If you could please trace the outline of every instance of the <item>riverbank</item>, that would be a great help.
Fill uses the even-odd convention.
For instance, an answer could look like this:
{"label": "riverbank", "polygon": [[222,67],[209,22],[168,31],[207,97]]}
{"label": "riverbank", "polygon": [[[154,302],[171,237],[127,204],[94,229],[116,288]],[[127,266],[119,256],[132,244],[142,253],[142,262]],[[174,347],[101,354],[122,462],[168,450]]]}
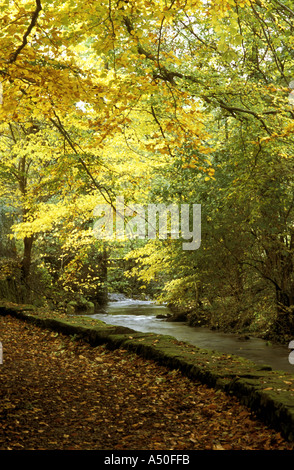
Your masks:
{"label": "riverbank", "polygon": [[156,334],[173,336],[179,341],[191,344],[201,349],[215,350],[222,353],[243,357],[261,366],[270,366],[274,370],[282,370],[293,374],[294,370],[294,366],[289,362],[289,350],[288,345],[281,345],[262,339],[255,335],[243,335],[211,329],[204,326],[191,326],[184,322],[165,321],[170,312],[169,308],[162,305],[158,305],[154,302],[130,299],[125,298],[120,300],[111,301],[106,305],[104,309],[90,316],[108,324],[127,327],[142,333],[156,333]]}
{"label": "riverbank", "polygon": [[[240,403],[251,410],[257,418],[278,432],[290,442],[294,442],[294,376],[285,372],[268,370],[240,357],[200,349],[196,347],[176,340],[170,336],[147,333],[143,334],[127,328],[111,326],[90,318],[76,316],[72,317],[65,316],[54,317],[48,312],[37,312],[25,306],[3,305],[0,308],[1,319],[10,318],[15,319],[26,325],[28,334],[32,328],[36,328],[62,335],[70,340],[81,341],[87,350],[95,352],[97,348],[106,347],[113,352],[126,351],[146,361],[152,360],[159,366],[171,371],[178,371],[192,383],[197,382],[209,387],[217,393],[225,393],[231,400],[237,398]],[[0,373],[9,372],[5,362],[9,354],[9,347],[1,337],[4,353],[4,360]],[[38,345],[35,350],[35,358],[38,359]],[[15,381],[19,370],[15,369]],[[5,335],[5,331],[1,331],[1,335]]]}

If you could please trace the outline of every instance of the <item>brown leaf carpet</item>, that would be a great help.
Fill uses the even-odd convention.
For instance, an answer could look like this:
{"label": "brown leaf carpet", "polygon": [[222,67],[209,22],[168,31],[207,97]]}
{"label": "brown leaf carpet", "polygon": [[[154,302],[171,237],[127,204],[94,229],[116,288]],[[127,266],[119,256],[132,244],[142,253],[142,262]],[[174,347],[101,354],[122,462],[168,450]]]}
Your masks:
{"label": "brown leaf carpet", "polygon": [[3,363],[0,367],[0,450],[199,450],[293,450],[293,445],[282,439],[279,433],[265,426],[234,398],[185,377],[180,372],[171,370],[124,350],[110,351],[103,346],[93,347],[82,341],[31,325],[8,316],[0,318],[0,340],[3,346]]}

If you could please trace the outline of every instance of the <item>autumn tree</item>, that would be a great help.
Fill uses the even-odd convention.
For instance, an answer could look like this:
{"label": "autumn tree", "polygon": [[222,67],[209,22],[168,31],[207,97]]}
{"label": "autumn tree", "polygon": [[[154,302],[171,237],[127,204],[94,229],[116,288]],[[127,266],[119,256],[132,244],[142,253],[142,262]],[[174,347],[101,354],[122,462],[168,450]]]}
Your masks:
{"label": "autumn tree", "polygon": [[[149,201],[199,203],[203,205],[203,244],[195,253],[182,253],[177,244],[165,242],[145,245],[147,256],[141,253],[154,275],[159,275],[167,293],[174,299],[190,299],[197,307],[201,302],[201,295],[213,299],[216,285],[222,298],[232,295],[242,303],[258,279],[273,289],[277,311],[276,324],[286,324],[293,317],[292,266],[293,261],[292,166],[293,110],[288,98],[293,64],[293,10],[290,2],[277,0],[169,1],[149,0],[81,3],[30,0],[2,7],[1,72],[4,95],[0,118],[6,127],[23,128],[36,121],[41,127],[38,149],[30,154],[31,166],[46,168],[45,185],[38,187],[46,195],[47,187],[51,187],[51,200],[32,193],[29,207],[22,206],[23,220],[13,230],[24,240],[25,252],[29,252],[28,242],[42,233],[56,233],[63,246],[76,246],[72,272],[82,265],[82,258],[93,242],[89,224],[93,223],[93,209],[97,203],[106,202],[115,210],[116,195],[122,194],[128,202],[145,203]],[[55,153],[47,160],[48,146],[42,147],[42,140],[49,142],[48,133],[54,136]]]}
{"label": "autumn tree", "polygon": [[[200,284],[204,283],[203,295],[208,299],[227,298],[233,295],[235,306],[235,321],[244,318],[244,305],[254,310],[257,316],[262,307],[262,301],[258,303],[254,292],[263,292],[263,304],[276,306],[275,326],[280,325],[280,331],[291,327],[293,314],[293,257],[292,148],[293,112],[289,102],[293,46],[290,35],[293,30],[293,12],[289,6],[280,2],[251,2],[247,4],[232,2],[229,9],[220,13],[219,17],[188,15],[173,25],[178,48],[187,54],[185,64],[173,71],[172,81],[188,90],[202,102],[205,110],[212,115],[211,125],[207,125],[210,131],[211,159],[215,179],[203,185],[199,173],[199,158],[190,159],[192,152],[187,151],[187,146],[182,148],[185,160],[180,166],[175,161],[170,169],[170,178],[179,178],[182,184],[180,195],[188,202],[202,201],[203,207],[202,216],[203,242],[199,252],[190,254],[190,263],[186,261],[187,255],[178,251],[177,264],[173,256],[170,263],[152,264],[152,255],[137,254],[148,269],[144,272],[142,266],[142,277],[148,278],[163,270],[170,272],[171,281],[167,282],[167,293],[163,298],[189,304],[189,298],[193,299],[195,273]],[[160,78],[171,83],[171,76],[165,71]],[[154,254],[156,260],[169,258]]]}

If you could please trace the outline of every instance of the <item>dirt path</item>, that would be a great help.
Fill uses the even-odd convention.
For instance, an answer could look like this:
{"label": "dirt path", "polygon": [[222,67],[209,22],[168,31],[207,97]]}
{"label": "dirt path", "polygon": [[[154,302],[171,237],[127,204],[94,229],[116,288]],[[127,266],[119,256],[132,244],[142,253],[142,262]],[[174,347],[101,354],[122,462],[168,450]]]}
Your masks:
{"label": "dirt path", "polygon": [[110,351],[102,346],[94,348],[81,341],[46,330],[7,316],[0,318],[0,340],[3,346],[3,363],[0,367],[0,450],[203,450],[219,449],[234,450],[293,450],[294,446],[284,441],[278,433],[266,427],[233,398],[188,379],[178,372],[170,370],[123,350]]}

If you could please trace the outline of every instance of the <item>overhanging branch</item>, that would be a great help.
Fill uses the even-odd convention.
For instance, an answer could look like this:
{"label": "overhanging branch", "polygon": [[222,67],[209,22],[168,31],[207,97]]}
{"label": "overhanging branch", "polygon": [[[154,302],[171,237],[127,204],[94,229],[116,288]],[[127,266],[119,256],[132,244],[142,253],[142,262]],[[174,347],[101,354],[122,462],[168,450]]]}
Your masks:
{"label": "overhanging branch", "polygon": [[[156,56],[149,51],[145,48],[138,42],[137,46],[137,50],[139,54],[144,56],[155,64],[159,71],[153,73],[154,79],[159,79],[170,83],[171,85],[175,86],[177,85],[174,79],[177,78],[193,83],[203,85],[200,80],[192,75],[187,75],[176,71],[170,70],[160,63],[159,55]],[[220,106],[221,108],[226,110],[232,114],[236,119],[236,115],[244,114],[248,114],[259,120],[266,132],[271,136],[271,132],[261,115],[252,110],[248,109],[241,108],[236,106],[232,106],[224,102],[218,97],[214,96],[213,99],[215,102],[216,106]],[[124,17],[124,24],[129,34],[132,35],[134,29],[131,21],[129,17]],[[204,94],[199,97],[209,104],[212,104],[212,99]],[[276,113],[276,111],[269,111],[262,114],[270,114]]]}
{"label": "overhanging branch", "polygon": [[26,46],[28,37],[32,30],[36,24],[39,14],[42,9],[41,2],[40,0],[36,0],[36,8],[32,15],[31,23],[30,24],[23,37],[22,43],[20,45],[17,49],[10,57],[9,62],[10,64],[16,61],[18,56],[24,47]]}
{"label": "overhanging branch", "polygon": [[[81,157],[75,147],[75,146],[59,118],[55,112],[54,112],[56,119],[50,118],[51,123],[55,126],[64,137],[78,158],[78,160],[84,169],[86,173],[92,182],[94,186],[100,193],[106,202],[111,205],[112,208],[115,209],[109,193],[108,189],[98,183],[93,176],[84,160]],[[105,192],[107,195],[106,197]]]}

